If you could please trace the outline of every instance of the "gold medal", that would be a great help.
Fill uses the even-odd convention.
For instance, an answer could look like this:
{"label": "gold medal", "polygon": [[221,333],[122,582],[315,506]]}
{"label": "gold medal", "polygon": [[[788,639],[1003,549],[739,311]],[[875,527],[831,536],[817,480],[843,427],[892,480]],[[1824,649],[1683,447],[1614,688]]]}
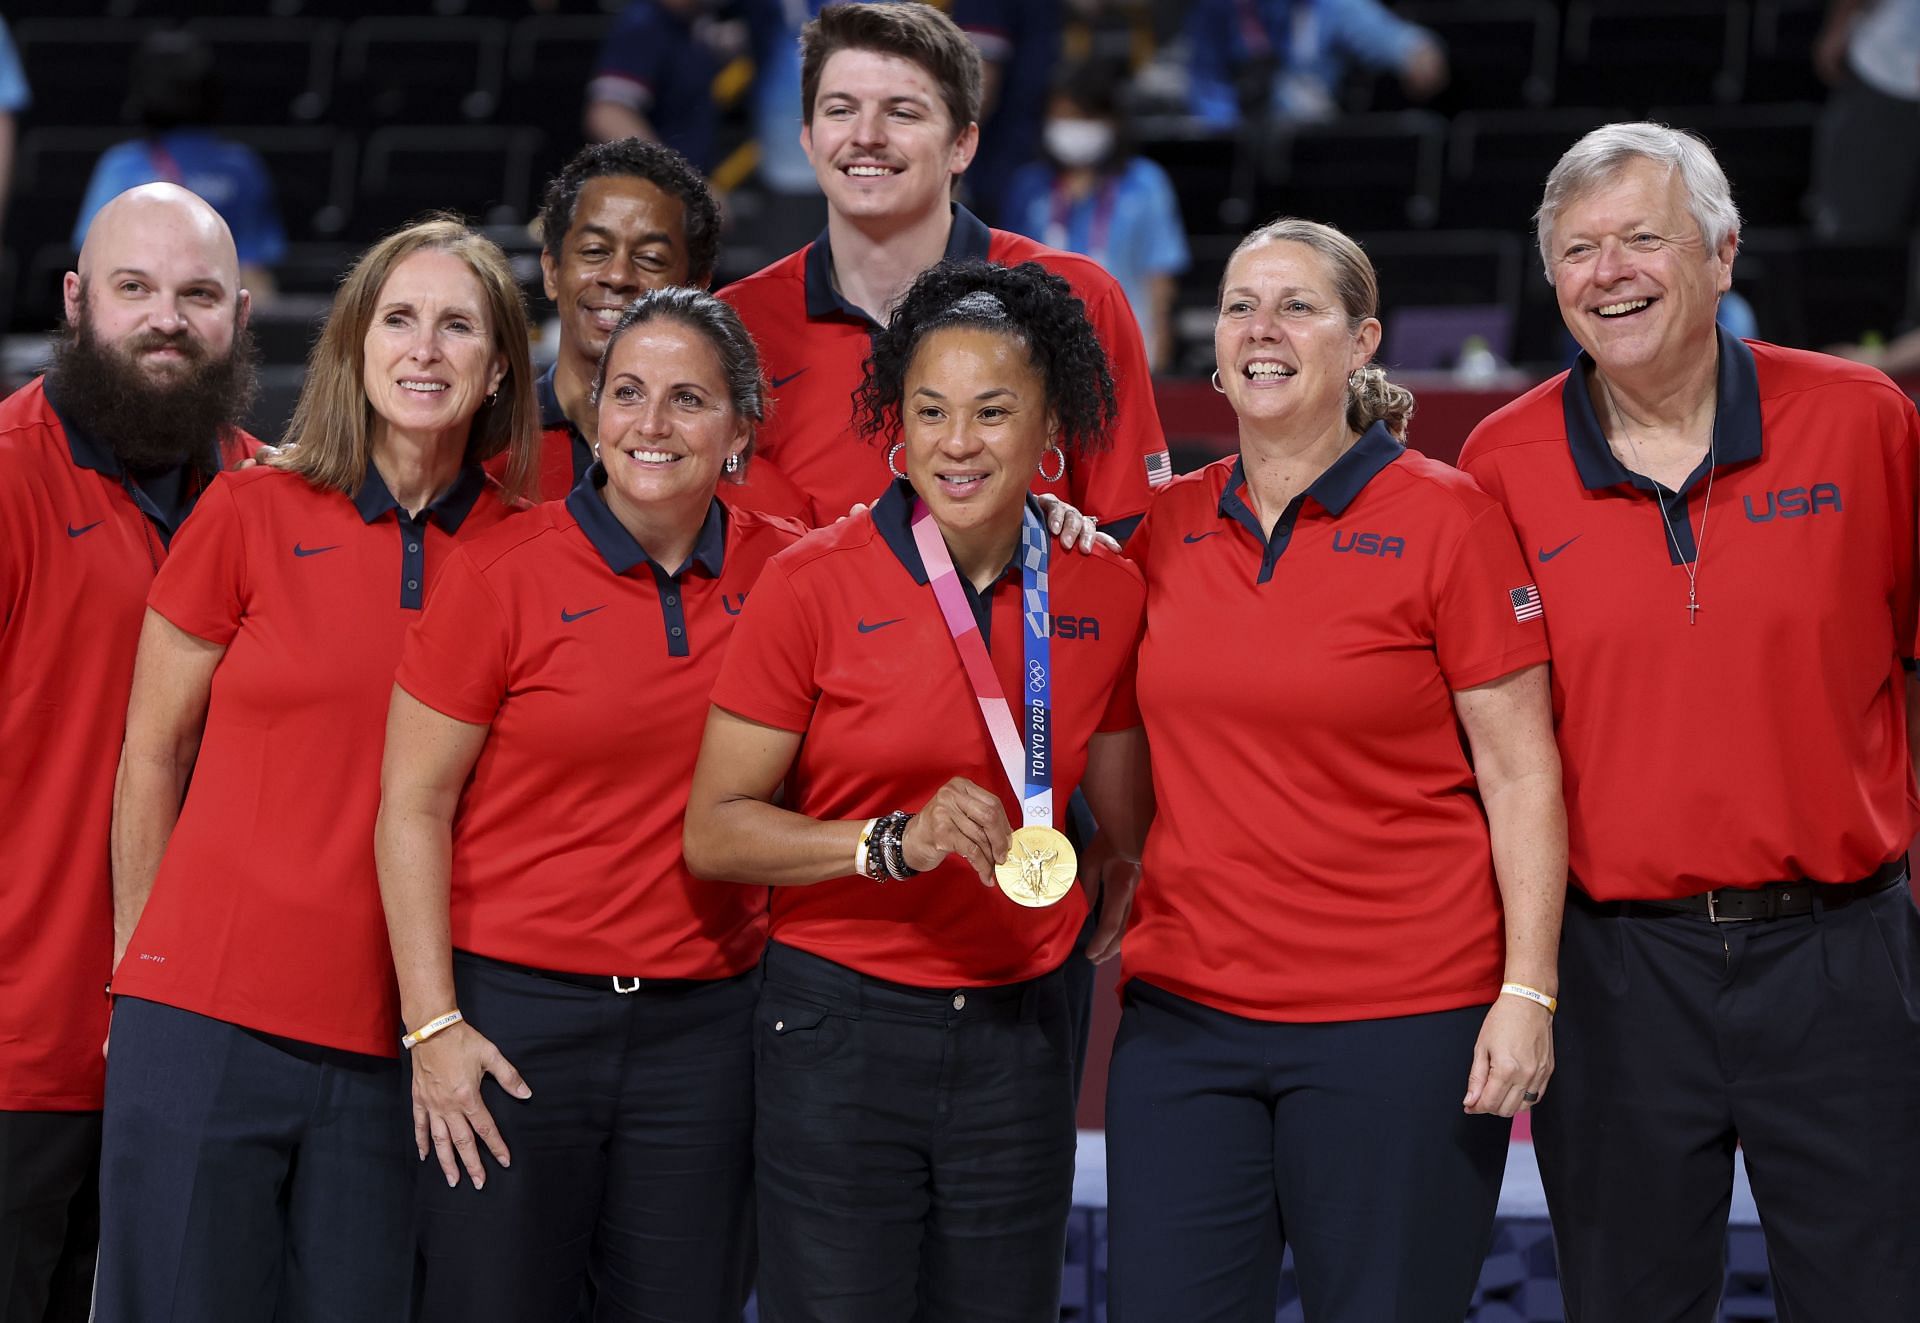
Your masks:
{"label": "gold medal", "polygon": [[1024,826],[1013,831],[1006,859],[995,865],[995,876],[1000,889],[1015,902],[1027,907],[1045,907],[1057,903],[1072,889],[1077,873],[1077,857],[1071,844],[1063,834],[1048,826]]}

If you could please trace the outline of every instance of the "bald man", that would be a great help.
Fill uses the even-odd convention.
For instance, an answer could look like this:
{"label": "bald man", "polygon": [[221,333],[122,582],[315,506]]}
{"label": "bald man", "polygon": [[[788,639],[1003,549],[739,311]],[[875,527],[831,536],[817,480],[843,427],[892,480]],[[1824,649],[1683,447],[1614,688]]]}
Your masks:
{"label": "bald man", "polygon": [[0,1323],[84,1323],[88,1316],[97,1220],[97,1180],[112,937],[108,840],[113,786],[145,596],[173,535],[212,475],[258,448],[237,424],[253,398],[254,368],[234,243],[225,223],[204,200],[172,184],[129,189],[102,209],[64,286],[65,321],[47,374],[0,403],[0,953]]}

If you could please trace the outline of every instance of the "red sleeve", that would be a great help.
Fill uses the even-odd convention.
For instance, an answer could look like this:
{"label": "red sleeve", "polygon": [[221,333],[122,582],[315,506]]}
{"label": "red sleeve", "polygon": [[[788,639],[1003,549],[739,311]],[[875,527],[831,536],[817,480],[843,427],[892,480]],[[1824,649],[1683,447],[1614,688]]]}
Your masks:
{"label": "red sleeve", "polygon": [[1138,642],[1137,637],[1129,644],[1125,662],[1116,681],[1098,728],[1102,732],[1128,730],[1141,725],[1142,720],[1136,697],[1136,685]]}
{"label": "red sleeve", "polygon": [[1458,544],[1439,590],[1434,619],[1435,644],[1440,666],[1452,690],[1468,689],[1548,659],[1549,653],[1540,598],[1503,509],[1491,502],[1472,520]]}
{"label": "red sleeve", "polygon": [[181,630],[223,647],[231,643],[250,599],[249,571],[243,526],[229,478],[217,475],[171,540],[167,554],[149,591],[148,605]]}
{"label": "red sleeve", "polygon": [[478,725],[491,724],[507,691],[509,679],[509,641],[506,615],[468,553],[463,547],[456,550],[443,567],[423,611],[408,630],[396,678],[398,685],[420,702],[455,720]]}
{"label": "red sleeve", "polygon": [[820,692],[817,677],[819,637],[815,619],[782,564],[773,560],[760,574],[731,638],[712,695],[713,704],[748,719],[789,731],[803,732],[809,727]]}
{"label": "red sleeve", "polygon": [[1114,384],[1117,409],[1111,447],[1076,466],[1069,476],[1070,499],[1076,507],[1104,523],[1139,515],[1147,509],[1151,490],[1172,479],[1170,456],[1158,412],[1148,360],[1137,321],[1118,282],[1108,279],[1103,290],[1087,300],[1088,315],[1107,354]]}

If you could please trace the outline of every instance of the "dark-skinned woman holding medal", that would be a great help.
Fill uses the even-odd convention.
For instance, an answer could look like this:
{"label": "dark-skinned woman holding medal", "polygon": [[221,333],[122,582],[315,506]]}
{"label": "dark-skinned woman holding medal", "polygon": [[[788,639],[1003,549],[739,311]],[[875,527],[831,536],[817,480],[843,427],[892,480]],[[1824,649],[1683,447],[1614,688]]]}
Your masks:
{"label": "dark-skinned woman holding medal", "polygon": [[[1067,284],[1039,267],[936,266],[913,284],[875,344],[857,406],[862,432],[887,444],[898,479],[871,509],[818,532],[768,562],[723,664],[686,815],[685,858],[696,875],[774,889],[757,1033],[756,1175],[760,1225],[759,1311],[765,1321],[1034,1323],[1055,1318],[1075,1143],[1071,1046],[1061,971],[1103,876],[1101,920],[1088,955],[1110,956],[1126,917],[1147,817],[1130,675],[1145,591],[1135,568],[1109,551],[1052,556],[1028,481],[1101,445],[1114,418],[1113,387],[1099,342]],[[1107,833],[1090,845],[1076,887],[1071,851],[1057,829],[1079,784]]]}
{"label": "dark-skinned woman holding medal", "polygon": [[1403,445],[1412,397],[1369,363],[1380,336],[1376,276],[1363,250],[1331,226],[1283,219],[1252,233],[1232,254],[1221,285],[1214,382],[1238,416],[1239,453],[1174,481],[1159,494],[1127,547],[1147,575],[1149,625],[1138,656],[1138,700],[1152,747],[1156,810],[1123,961],[1124,1010],[1108,1079],[1109,1313],[1116,1323],[1213,1323],[1274,1317],[1283,1249],[1291,1244],[1306,1316],[1316,1323],[1459,1323],[1489,1247],[1513,1115],[1547,1088],[1567,845],[1539,598],[1503,509],[1464,475]]}

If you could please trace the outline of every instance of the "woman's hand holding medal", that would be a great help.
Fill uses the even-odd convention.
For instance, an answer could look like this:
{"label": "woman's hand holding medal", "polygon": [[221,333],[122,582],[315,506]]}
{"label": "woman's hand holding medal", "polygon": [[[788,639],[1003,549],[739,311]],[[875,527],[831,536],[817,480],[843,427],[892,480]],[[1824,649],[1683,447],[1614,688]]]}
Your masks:
{"label": "woman's hand holding medal", "polygon": [[1000,797],[963,777],[954,777],[938,790],[908,823],[900,843],[908,865],[923,872],[937,867],[949,853],[961,856],[978,874],[984,886],[995,886],[995,866],[1007,856],[1012,831]]}

